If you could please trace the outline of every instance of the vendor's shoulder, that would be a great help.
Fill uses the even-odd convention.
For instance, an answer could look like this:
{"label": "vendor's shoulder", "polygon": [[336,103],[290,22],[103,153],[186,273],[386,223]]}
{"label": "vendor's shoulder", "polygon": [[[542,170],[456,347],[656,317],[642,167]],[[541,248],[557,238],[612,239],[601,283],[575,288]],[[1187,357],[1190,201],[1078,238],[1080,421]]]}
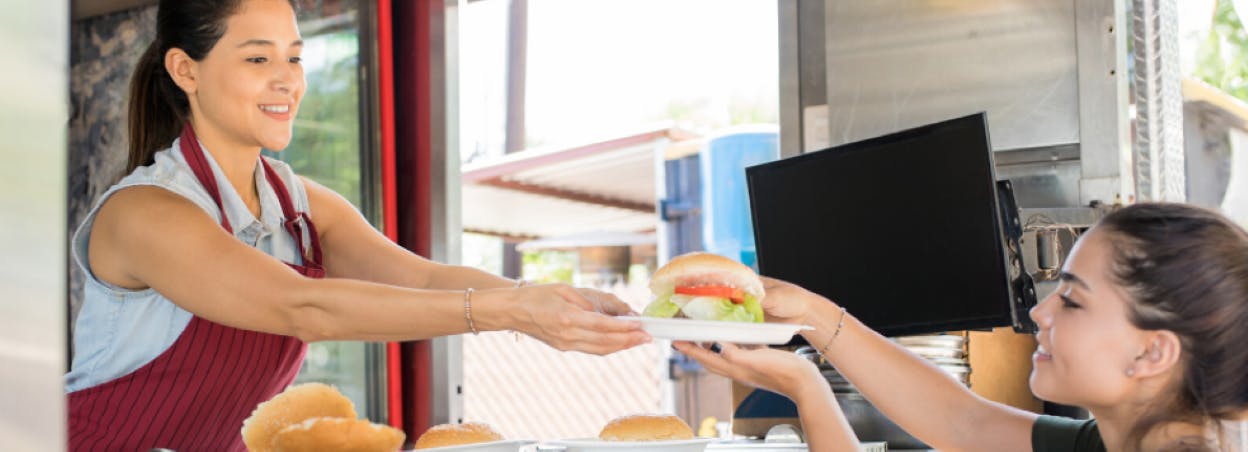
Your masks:
{"label": "vendor's shoulder", "polygon": [[112,225],[121,225],[146,229],[144,226],[166,225],[173,222],[202,220],[207,221],[212,220],[197,203],[182,194],[165,187],[153,185],[134,185],[117,189],[100,207],[96,222],[96,228]]}

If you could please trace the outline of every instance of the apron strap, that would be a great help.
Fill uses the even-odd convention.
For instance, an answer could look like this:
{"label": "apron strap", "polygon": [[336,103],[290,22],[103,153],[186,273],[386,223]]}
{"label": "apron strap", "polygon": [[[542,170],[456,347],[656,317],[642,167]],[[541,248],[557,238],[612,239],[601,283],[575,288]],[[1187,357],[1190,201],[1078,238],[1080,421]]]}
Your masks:
{"label": "apron strap", "polygon": [[221,219],[221,226],[232,235],[233,231],[227,215],[224,210],[218,186],[215,178],[199,144],[196,135],[188,121],[183,130],[180,139],[182,152],[194,174],[218,207]]}
{"label": "apron strap", "polygon": [[[304,261],[302,266],[287,264],[306,276],[320,279],[325,273],[322,263],[322,251],[315,225],[305,212],[300,212],[295,209],[285,184],[264,158],[260,158],[266,178],[276,195],[282,210],[283,226],[295,241],[299,254]],[[188,121],[183,130],[180,143],[183,154],[196,177],[211,197],[219,209],[222,227],[232,235],[233,231],[223,206],[218,185],[195,134]],[[312,251],[310,257],[305,249],[303,239],[303,225],[307,225]]]}
{"label": "apron strap", "polygon": [[[283,212],[283,226],[295,239],[300,255],[305,259],[305,265],[311,269],[317,269],[323,272],[322,261],[322,249],[319,241],[319,237],[314,224],[305,212],[295,211],[289,192],[281,179],[264,158],[260,158],[260,162],[264,169],[266,178],[277,196]],[[313,255],[309,256],[305,251],[303,242],[303,225],[307,225]]]}

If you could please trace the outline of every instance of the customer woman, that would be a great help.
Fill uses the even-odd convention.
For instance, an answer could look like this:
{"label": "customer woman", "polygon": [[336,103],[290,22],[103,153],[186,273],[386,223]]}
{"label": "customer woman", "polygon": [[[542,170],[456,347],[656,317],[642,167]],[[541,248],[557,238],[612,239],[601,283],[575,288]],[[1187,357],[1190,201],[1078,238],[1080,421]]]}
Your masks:
{"label": "customer woman", "polygon": [[477,270],[429,262],[386,240],[346,200],[323,186],[295,175],[285,163],[260,157],[261,149],[285,149],[306,86],[299,58],[302,47],[292,0],[161,0],[157,17],[157,36],[139,62],[131,81],[129,175],[105,193],[74,235],[74,259],[89,277],[74,335],[75,355],[67,379],[70,450],[243,450],[240,425],[256,405],[281,391],[296,376],[308,342],[327,340],[402,341],[489,330],[514,330],[531,335],[558,349],[607,354],[650,340],[638,324],[610,317],[630,311],[625,304],[605,293],[559,285],[527,286]]}
{"label": "customer woman", "polygon": [[[764,307],[770,321],[809,324],[817,328],[804,336],[883,413],[913,435],[941,451],[1075,451],[1240,450],[1248,398],[1248,246],[1246,231],[1214,212],[1179,204],[1138,204],[1111,213],[1078,240],[1062,270],[1060,286],[1029,313],[1039,327],[1029,386],[1039,399],[1087,408],[1095,420],[1075,420],[1039,415],[982,399],[934,366],[869,329],[831,301],[787,283],[769,279]],[[797,402],[813,451],[848,450],[856,443],[828,387],[813,365],[790,353],[773,350],[746,350],[724,344],[718,354],[686,342],[675,346],[717,373],[783,393]]]}

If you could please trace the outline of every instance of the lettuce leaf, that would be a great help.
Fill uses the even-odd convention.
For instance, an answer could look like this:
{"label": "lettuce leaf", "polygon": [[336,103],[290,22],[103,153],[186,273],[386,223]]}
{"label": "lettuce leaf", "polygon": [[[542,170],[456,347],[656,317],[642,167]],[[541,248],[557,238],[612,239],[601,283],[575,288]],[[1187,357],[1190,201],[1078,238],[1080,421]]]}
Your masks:
{"label": "lettuce leaf", "polygon": [[747,293],[742,304],[737,304],[726,298],[682,295],[671,295],[657,298],[647,305],[642,314],[647,317],[666,318],[671,318],[682,311],[690,319],[760,323],[764,321],[764,315],[760,303]]}
{"label": "lettuce leaf", "polygon": [[753,318],[753,322],[758,323],[762,323],[765,321],[764,316],[764,312],[759,301],[748,293],[744,295],[744,300],[742,305],[748,313],[750,313]]}
{"label": "lettuce leaf", "polygon": [[642,315],[647,317],[670,318],[676,315],[681,310],[681,306],[671,301],[669,297],[660,297],[652,301],[644,310]]}

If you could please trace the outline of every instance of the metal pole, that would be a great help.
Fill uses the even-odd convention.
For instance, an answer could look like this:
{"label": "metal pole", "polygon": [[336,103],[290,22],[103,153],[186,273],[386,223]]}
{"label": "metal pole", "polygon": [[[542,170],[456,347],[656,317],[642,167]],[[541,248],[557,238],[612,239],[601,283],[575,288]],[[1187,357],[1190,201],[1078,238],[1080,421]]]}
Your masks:
{"label": "metal pole", "polygon": [[506,114],[505,153],[511,153],[525,149],[526,130],[525,121],[527,42],[527,0],[512,0],[509,11],[507,53],[507,73]]}
{"label": "metal pole", "polygon": [[1183,140],[1182,105],[1178,40],[1178,13],[1177,0],[1132,0],[1132,56],[1134,64],[1132,81],[1137,115],[1133,147],[1135,181],[1139,200],[1182,202],[1186,200],[1186,188]]}

